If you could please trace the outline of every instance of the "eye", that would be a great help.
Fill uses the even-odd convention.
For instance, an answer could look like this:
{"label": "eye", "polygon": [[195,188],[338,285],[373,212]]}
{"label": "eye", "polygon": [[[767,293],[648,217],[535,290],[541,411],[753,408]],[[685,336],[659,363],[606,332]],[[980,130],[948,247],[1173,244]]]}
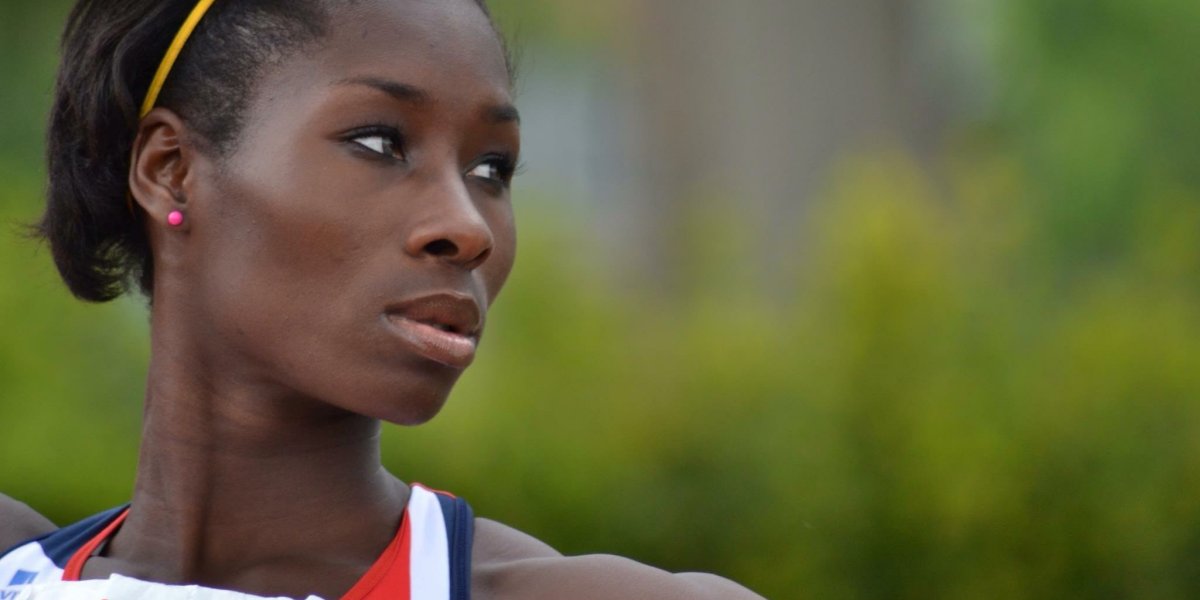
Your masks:
{"label": "eye", "polygon": [[503,186],[507,186],[510,182],[516,170],[511,159],[497,156],[487,159],[473,167],[467,172],[467,176]]}
{"label": "eye", "polygon": [[352,132],[345,138],[350,142],[380,157],[392,158],[398,160],[405,160],[402,138],[398,130],[390,127],[377,126]]}
{"label": "eye", "polygon": [[496,180],[498,181],[502,179],[500,167],[494,162],[486,162],[477,166],[469,172],[470,176],[486,179]]}
{"label": "eye", "polygon": [[354,139],[357,143],[379,154],[391,154],[391,144],[389,140],[383,136],[375,135],[361,137]]}

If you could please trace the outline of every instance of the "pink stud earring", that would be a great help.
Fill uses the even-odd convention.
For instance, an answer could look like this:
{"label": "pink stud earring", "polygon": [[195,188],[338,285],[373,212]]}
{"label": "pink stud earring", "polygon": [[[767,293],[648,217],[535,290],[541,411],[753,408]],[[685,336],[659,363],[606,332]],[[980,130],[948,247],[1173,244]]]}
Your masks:
{"label": "pink stud earring", "polygon": [[182,212],[177,210],[174,210],[169,213],[167,217],[167,222],[172,228],[177,228],[183,224],[184,220],[184,216]]}

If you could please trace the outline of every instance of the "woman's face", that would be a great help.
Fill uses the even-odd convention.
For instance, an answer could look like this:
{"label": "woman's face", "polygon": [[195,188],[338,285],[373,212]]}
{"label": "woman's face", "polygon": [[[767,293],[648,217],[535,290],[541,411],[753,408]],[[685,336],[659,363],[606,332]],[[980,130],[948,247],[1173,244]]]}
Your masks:
{"label": "woman's face", "polygon": [[487,18],[472,0],[371,0],[337,12],[329,32],[312,50],[268,68],[246,113],[242,134],[228,155],[185,180],[189,229],[186,244],[186,312],[203,326],[201,353],[227,374],[277,392],[297,395],[361,414],[405,424],[421,423],[437,413],[462,370],[471,362],[487,309],[502,287],[513,264],[516,239],[508,186],[519,149],[519,131],[503,49]]}

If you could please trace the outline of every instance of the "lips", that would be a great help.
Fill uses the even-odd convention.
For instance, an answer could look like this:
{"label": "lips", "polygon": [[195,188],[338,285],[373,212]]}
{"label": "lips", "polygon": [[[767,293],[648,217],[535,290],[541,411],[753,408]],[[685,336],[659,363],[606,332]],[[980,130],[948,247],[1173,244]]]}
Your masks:
{"label": "lips", "polygon": [[441,364],[463,370],[473,362],[482,326],[482,313],[477,302],[471,296],[449,292],[427,295],[406,300],[388,307],[384,314],[391,330],[416,353]]}

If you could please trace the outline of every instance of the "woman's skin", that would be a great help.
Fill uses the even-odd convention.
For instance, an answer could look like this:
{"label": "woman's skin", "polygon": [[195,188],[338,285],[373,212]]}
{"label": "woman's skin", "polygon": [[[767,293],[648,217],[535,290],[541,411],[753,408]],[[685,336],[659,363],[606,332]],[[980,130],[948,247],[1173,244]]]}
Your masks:
{"label": "woman's skin", "polygon": [[[517,243],[506,171],[519,152],[519,127],[500,41],[473,0],[368,0],[336,14],[329,34],[308,53],[283,58],[260,78],[239,139],[220,159],[170,109],[156,108],[140,124],[129,178],[133,196],[147,217],[155,268],[149,369],[142,443],[131,514],[102,554],[88,561],[82,576],[91,580],[115,573],[166,583],[190,582],[266,595],[341,597],[375,561],[397,529],[410,489],[380,466],[380,420],[413,426],[434,417],[472,356],[472,338],[512,268]],[[709,574],[672,574],[613,556],[564,557],[536,539],[492,521],[478,518],[473,556],[472,599],[758,598],[739,586]],[[54,528],[34,511],[0,496],[0,549]],[[169,211],[182,210],[187,220],[178,230],[164,225]],[[439,323],[456,333],[437,332],[416,322]]]}

